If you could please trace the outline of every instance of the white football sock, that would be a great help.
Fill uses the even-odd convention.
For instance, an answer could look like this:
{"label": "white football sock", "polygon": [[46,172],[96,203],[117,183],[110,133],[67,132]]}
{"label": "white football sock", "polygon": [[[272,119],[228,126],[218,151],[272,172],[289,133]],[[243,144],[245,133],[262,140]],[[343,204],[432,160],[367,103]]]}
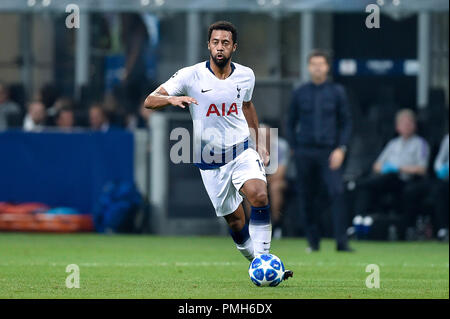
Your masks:
{"label": "white football sock", "polygon": [[270,249],[272,230],[271,220],[270,205],[267,205],[262,207],[256,207],[252,206],[249,224],[249,231],[250,237],[253,241],[254,251],[255,256],[259,254],[269,254]]}
{"label": "white football sock", "polygon": [[236,244],[237,249],[242,253],[242,255],[250,261],[252,261],[254,258],[254,249],[253,245],[252,240],[251,238],[248,238],[247,241],[242,244]]}
{"label": "white football sock", "polygon": [[253,223],[250,219],[249,230],[250,236],[252,240],[254,249],[254,255],[263,254],[268,254],[270,250],[271,241],[272,225],[270,224],[261,224]]}

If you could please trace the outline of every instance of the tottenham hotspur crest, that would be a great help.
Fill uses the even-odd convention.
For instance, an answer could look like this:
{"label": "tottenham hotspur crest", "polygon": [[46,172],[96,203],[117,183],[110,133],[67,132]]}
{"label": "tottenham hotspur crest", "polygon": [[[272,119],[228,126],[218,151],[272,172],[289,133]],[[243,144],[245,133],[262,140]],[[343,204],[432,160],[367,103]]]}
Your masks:
{"label": "tottenham hotspur crest", "polygon": [[237,96],[238,100],[240,98],[240,94],[241,88],[240,89],[238,85],[237,88],[237,93],[238,91]]}

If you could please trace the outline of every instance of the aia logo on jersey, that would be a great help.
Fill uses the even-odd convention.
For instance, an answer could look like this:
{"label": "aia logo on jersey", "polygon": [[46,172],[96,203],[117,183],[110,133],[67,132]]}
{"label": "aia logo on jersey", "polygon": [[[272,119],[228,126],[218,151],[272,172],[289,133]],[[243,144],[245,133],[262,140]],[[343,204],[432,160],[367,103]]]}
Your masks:
{"label": "aia logo on jersey", "polygon": [[238,110],[237,105],[236,103],[232,103],[230,107],[227,110],[225,103],[222,103],[221,108],[221,112],[219,112],[219,108],[214,104],[211,104],[206,115],[206,117],[208,117],[213,114],[215,114],[218,116],[228,116],[234,113],[237,115],[238,115]]}

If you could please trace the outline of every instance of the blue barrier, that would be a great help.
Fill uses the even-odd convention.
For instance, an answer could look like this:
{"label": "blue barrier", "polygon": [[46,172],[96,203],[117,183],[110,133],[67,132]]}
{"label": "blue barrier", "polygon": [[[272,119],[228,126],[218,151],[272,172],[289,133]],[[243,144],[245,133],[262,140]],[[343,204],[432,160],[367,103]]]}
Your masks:
{"label": "blue barrier", "polygon": [[17,131],[0,132],[0,201],[17,202],[41,202],[53,207],[58,206],[72,207],[83,213],[91,213],[101,193],[103,186],[109,181],[118,180],[133,181],[134,145],[132,133],[126,131],[62,133],[52,132],[30,133]]}

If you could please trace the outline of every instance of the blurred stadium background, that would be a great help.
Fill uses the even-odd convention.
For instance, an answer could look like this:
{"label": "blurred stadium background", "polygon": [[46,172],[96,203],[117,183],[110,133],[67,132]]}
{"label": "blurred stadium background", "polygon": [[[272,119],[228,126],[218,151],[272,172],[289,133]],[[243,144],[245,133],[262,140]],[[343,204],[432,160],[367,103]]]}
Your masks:
{"label": "blurred stadium background", "polygon": [[[279,135],[284,136],[285,116],[293,88],[308,79],[306,57],[313,48],[323,48],[333,55],[332,78],[346,87],[352,106],[354,130],[345,169],[349,203],[352,202],[352,182],[368,173],[373,162],[387,141],[395,135],[393,122],[395,112],[404,107],[418,111],[419,133],[431,144],[433,160],[443,136],[448,132],[449,68],[448,0],[227,0],[215,1],[193,0],[0,0],[0,78],[2,93],[20,107],[19,111],[8,114],[0,125],[0,230],[57,231],[68,232],[88,230],[164,234],[227,234],[226,225],[215,215],[196,168],[189,164],[175,165],[169,161],[169,134],[173,127],[191,127],[189,113],[168,109],[157,114],[141,109],[142,99],[180,68],[207,59],[206,32],[208,25],[217,20],[229,20],[237,26],[239,33],[239,47],[234,59],[253,68],[256,78],[254,101],[261,121],[280,128]],[[288,236],[303,236],[294,199],[295,171],[290,167],[287,179],[290,186],[286,194],[284,234]],[[110,124],[108,132],[94,132],[88,109],[94,104],[102,104]],[[31,101],[42,101],[46,116],[37,126],[25,127]],[[380,29],[368,29],[365,25],[368,4],[377,4],[381,10]],[[67,5],[76,4],[80,11],[80,28],[68,28],[65,21],[73,11],[66,12]],[[73,128],[59,128],[61,112],[68,109],[73,110]],[[329,213],[323,213],[323,232],[331,236]],[[430,215],[431,204],[424,203],[423,217]],[[102,130],[102,114],[97,129]]]}

